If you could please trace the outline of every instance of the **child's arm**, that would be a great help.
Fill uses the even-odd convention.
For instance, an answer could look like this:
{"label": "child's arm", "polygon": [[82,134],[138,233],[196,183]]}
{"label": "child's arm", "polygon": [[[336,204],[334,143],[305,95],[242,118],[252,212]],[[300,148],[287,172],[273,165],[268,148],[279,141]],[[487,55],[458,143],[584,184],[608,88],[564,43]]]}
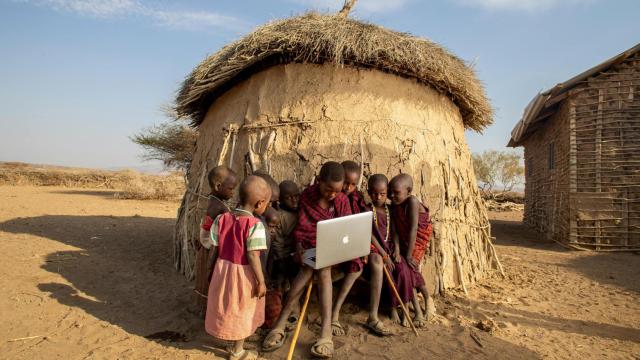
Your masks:
{"label": "child's arm", "polygon": [[260,251],[247,251],[247,259],[251,268],[255,275],[257,282],[257,287],[255,296],[262,299],[266,294],[266,286],[263,272],[262,267],[260,260]]}
{"label": "child's arm", "polygon": [[395,263],[400,263],[402,258],[400,254],[399,236],[398,236],[397,232],[393,232],[394,256],[393,254]]}
{"label": "child's arm", "polygon": [[215,264],[217,260],[218,254],[218,247],[216,246],[212,246],[210,253],[210,257],[208,263],[208,271],[210,274],[212,270],[215,266]]}
{"label": "child's arm", "polygon": [[409,207],[407,215],[409,218],[410,222],[409,241],[406,255],[405,256],[408,264],[415,270],[418,266],[417,262],[414,260],[412,255],[414,250],[417,236],[418,225],[419,211],[420,202],[415,196],[411,196],[407,201],[409,201]]}
{"label": "child's arm", "polygon": [[372,243],[377,250],[380,255],[383,259],[385,265],[392,271],[394,270],[395,266],[391,260],[390,261],[389,256],[384,249],[380,244],[377,239],[373,234],[372,236]]}
{"label": "child's arm", "polygon": [[219,225],[219,219],[220,218],[216,217],[211,225],[210,231],[209,232],[211,248],[209,261],[207,262],[208,266],[208,272],[211,273],[211,271],[214,267],[217,259],[218,251],[218,247]]}
{"label": "child's arm", "polygon": [[265,227],[262,222],[257,222],[250,231],[246,244],[247,260],[255,276],[257,284],[256,285],[256,291],[255,296],[262,299],[266,294],[266,287],[265,278],[262,265],[260,259],[260,251],[264,251],[268,249],[267,244],[267,236]]}

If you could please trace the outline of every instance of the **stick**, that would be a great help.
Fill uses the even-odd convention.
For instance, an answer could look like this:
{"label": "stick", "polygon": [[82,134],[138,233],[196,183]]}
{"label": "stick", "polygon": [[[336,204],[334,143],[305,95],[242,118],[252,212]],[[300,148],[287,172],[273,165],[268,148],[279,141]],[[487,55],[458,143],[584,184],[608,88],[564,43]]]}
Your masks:
{"label": "stick", "polygon": [[297,340],[306,311],[310,298],[312,287],[313,281],[313,277],[309,282],[306,293],[305,299],[298,322],[296,326],[288,353],[287,360],[291,360],[296,346]]}
{"label": "stick", "polygon": [[400,304],[405,317],[409,320],[409,323],[415,335],[418,336],[418,333],[413,323],[410,315],[403,302],[388,271],[385,265],[383,265],[383,269],[389,283],[391,287],[393,292]]}
{"label": "stick", "polygon": [[6,341],[9,342],[13,342],[27,340],[39,338],[44,337],[46,337],[46,335],[37,335],[35,336],[25,337],[8,340]]}

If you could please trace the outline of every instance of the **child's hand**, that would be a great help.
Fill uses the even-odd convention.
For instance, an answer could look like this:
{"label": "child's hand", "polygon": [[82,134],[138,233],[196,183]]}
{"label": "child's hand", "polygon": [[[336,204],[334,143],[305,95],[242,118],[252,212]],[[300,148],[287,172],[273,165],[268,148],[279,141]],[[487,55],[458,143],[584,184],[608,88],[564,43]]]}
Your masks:
{"label": "child's hand", "polygon": [[257,284],[255,296],[259,298],[265,297],[267,290],[266,286],[264,282],[262,282]]}
{"label": "child's hand", "polygon": [[387,256],[383,258],[384,260],[384,264],[387,268],[389,271],[393,271],[395,269],[395,265],[394,263],[389,256]]}
{"label": "child's hand", "polygon": [[408,257],[406,260],[408,264],[412,269],[417,270],[419,266],[419,265],[415,260],[413,257]]}
{"label": "child's hand", "polygon": [[401,263],[402,261],[402,257],[397,253],[396,252],[393,256],[393,261],[397,264]]}

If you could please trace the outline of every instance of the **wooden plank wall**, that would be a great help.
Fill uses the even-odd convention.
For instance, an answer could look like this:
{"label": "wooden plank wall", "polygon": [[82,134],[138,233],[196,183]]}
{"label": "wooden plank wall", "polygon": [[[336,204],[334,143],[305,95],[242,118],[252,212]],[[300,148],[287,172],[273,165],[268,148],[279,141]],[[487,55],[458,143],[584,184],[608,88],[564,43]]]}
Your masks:
{"label": "wooden plank wall", "polygon": [[[524,141],[525,171],[525,199],[524,222],[531,228],[541,233],[545,238],[566,242],[569,232],[569,165],[570,161],[569,152],[570,145],[569,132],[569,102],[565,101],[560,106],[557,112],[547,120],[546,124]],[[554,163],[551,169],[549,165],[550,150],[554,151],[553,157]],[[553,143],[553,150],[549,144]]]}
{"label": "wooden plank wall", "polygon": [[571,220],[575,222],[569,235],[570,243],[573,247],[593,249],[600,251],[619,251],[640,249],[640,154],[640,90],[640,57],[637,53],[633,58],[602,73],[589,79],[571,91],[569,103],[575,106],[569,109],[575,117],[569,138],[575,138],[570,150],[575,157],[576,167],[574,177],[575,187],[570,194],[570,204]]}

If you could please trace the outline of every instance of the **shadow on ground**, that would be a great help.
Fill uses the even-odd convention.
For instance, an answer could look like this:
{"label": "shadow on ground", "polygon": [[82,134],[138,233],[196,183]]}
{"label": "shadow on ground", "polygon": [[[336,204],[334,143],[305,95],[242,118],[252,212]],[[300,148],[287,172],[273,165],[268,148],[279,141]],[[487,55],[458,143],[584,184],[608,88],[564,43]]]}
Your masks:
{"label": "shadow on ground", "polygon": [[609,284],[633,292],[640,293],[640,255],[632,253],[604,253],[588,252],[583,256],[577,257],[569,261],[567,268],[577,271],[596,282]]}
{"label": "shadow on ground", "polygon": [[[43,267],[47,271],[60,274],[72,285],[52,282],[38,284],[38,288],[62,304],[79,309],[131,333],[181,349],[198,349],[212,352],[219,356],[224,356],[219,342],[214,342],[203,330],[203,322],[190,310],[193,302],[192,284],[174,270],[170,253],[174,219],[135,216],[129,217],[99,216],[67,216],[57,215],[14,219],[0,224],[0,231],[35,235],[57,241],[76,248],[49,254]],[[484,348],[478,346],[471,337],[468,329],[458,326],[432,325],[415,338],[409,330],[394,327],[399,336],[388,338],[380,338],[370,335],[361,325],[366,317],[364,302],[353,298],[358,305],[346,304],[343,319],[344,324],[352,329],[347,337],[335,338],[336,358],[362,359],[419,358],[438,358],[465,359],[471,357],[484,359],[513,358],[535,359],[539,358],[533,351],[481,333]],[[313,320],[302,330],[295,355],[310,358],[309,348],[315,340],[315,328]],[[272,359],[285,359],[289,342],[275,353],[264,355]],[[308,314],[311,319],[318,319],[315,303]],[[250,342],[247,346],[255,348],[258,342]]]}
{"label": "shadow on ground", "polygon": [[27,233],[48,238],[79,249],[60,251],[48,255],[42,269],[59,274],[69,281],[71,285],[51,282],[38,284],[38,288],[62,304],[82,309],[93,316],[123,328],[127,332],[145,337],[156,335],[154,341],[174,340],[173,344],[178,347],[200,347],[208,340],[201,330],[204,325],[191,311],[193,293],[191,284],[174,270],[170,253],[174,220],[165,218],[97,216],[68,216],[64,215],[14,219],[0,224],[0,231],[15,233]]}

